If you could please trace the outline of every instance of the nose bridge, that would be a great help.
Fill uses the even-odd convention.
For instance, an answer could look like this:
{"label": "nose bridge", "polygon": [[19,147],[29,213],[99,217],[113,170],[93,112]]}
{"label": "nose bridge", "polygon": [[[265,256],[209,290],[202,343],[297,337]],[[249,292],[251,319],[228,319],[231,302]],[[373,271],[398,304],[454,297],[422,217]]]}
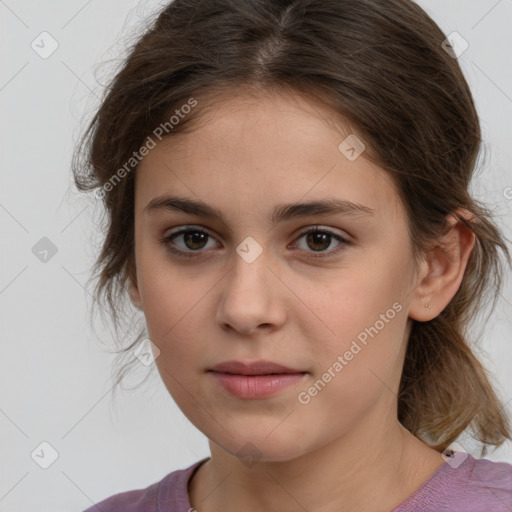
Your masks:
{"label": "nose bridge", "polygon": [[236,248],[236,252],[233,256],[232,268],[225,280],[223,286],[222,295],[218,306],[217,319],[220,324],[229,325],[239,331],[249,332],[262,324],[280,324],[284,319],[284,308],[278,298],[279,290],[272,272],[268,268],[271,264],[268,252],[253,239],[247,238]]}
{"label": "nose bridge", "polygon": [[232,270],[228,279],[229,293],[241,294],[248,294],[253,293],[256,299],[262,299],[266,297],[266,291],[269,291],[268,280],[271,273],[267,268],[270,264],[268,251],[264,250],[262,246],[253,239],[249,240],[245,239],[236,249],[236,253],[233,257]]}

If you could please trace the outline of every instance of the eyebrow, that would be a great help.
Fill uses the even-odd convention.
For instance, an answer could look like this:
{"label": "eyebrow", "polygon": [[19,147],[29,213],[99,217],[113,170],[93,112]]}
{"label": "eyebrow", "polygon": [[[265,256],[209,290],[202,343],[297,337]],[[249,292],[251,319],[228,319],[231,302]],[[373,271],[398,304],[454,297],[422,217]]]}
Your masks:
{"label": "eyebrow", "polygon": [[[296,218],[311,216],[317,216],[331,214],[336,214],[349,216],[364,215],[373,215],[374,210],[366,206],[346,200],[335,198],[329,198],[325,199],[302,203],[292,203],[276,205],[269,216],[270,223],[274,225],[280,222]],[[225,217],[220,210],[204,202],[187,198],[176,196],[165,195],[153,198],[143,209],[143,214],[149,214],[158,211],[163,211],[183,213],[217,220],[227,225]]]}

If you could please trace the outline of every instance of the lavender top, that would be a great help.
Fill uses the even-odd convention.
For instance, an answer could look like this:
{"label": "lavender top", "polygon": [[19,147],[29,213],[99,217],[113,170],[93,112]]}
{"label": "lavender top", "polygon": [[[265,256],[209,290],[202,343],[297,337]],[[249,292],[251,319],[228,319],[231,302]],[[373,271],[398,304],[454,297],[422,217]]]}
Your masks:
{"label": "lavender top", "polygon": [[[454,456],[443,463],[426,482],[403,502],[389,512],[512,512],[512,465],[504,462],[495,462],[485,459],[478,459],[464,452],[456,452]],[[133,490],[114,495],[89,508],[85,512],[193,512],[189,499],[187,489],[188,481],[202,463],[209,459],[205,458],[187,468],[169,473],[162,480],[151,485],[144,489]]]}

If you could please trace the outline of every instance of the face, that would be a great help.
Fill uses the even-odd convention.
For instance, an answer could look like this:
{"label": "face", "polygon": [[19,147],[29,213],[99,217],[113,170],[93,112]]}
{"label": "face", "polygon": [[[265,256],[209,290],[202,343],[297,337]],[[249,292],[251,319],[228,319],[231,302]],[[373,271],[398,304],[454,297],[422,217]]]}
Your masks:
{"label": "face", "polygon": [[[332,123],[333,113],[300,97],[275,96],[257,98],[233,97],[218,104],[211,118],[192,132],[166,138],[150,151],[137,168],[135,203],[135,249],[137,281],[132,290],[132,299],[141,303],[150,338],[160,351],[156,361],[163,382],[182,411],[198,429],[227,452],[235,455],[252,443],[264,460],[290,460],[331,442],[372,418],[375,426],[389,419],[382,416],[395,404],[410,322],[408,315],[415,275],[405,212],[389,174],[366,159],[364,152],[354,160],[354,152],[340,143],[351,133]],[[219,364],[234,361],[247,364],[264,361],[284,366],[287,370],[264,366],[248,368],[234,366],[212,371]]]}

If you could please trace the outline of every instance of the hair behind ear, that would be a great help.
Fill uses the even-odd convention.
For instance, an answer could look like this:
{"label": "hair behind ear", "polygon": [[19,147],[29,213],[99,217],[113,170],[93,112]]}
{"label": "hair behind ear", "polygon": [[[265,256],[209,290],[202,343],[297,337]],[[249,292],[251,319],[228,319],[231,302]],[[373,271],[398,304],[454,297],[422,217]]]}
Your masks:
{"label": "hair behind ear", "polygon": [[[453,323],[449,321],[448,315],[441,315],[426,323],[415,323],[409,340],[399,392],[399,420],[403,426],[426,442],[433,448],[439,451],[445,450],[469,425],[474,437],[482,443],[500,445],[510,432],[509,420],[502,409],[484,368]],[[487,447],[483,444],[480,456],[486,455]]]}
{"label": "hair behind ear", "polygon": [[475,233],[475,244],[469,259],[462,282],[456,294],[447,306],[438,316],[427,322],[415,322],[409,338],[398,398],[399,421],[410,431],[430,444],[432,448],[442,451],[469,427],[475,438],[482,443],[481,456],[487,453],[487,445],[500,446],[506,439],[510,439],[511,425],[500,399],[496,394],[487,372],[471,348],[471,340],[468,334],[471,323],[491,301],[489,316],[500,295],[503,270],[499,251],[510,264],[510,256],[504,239],[495,225],[491,222],[489,212],[474,200],[471,208],[475,217],[470,221],[463,216],[458,219]]}

